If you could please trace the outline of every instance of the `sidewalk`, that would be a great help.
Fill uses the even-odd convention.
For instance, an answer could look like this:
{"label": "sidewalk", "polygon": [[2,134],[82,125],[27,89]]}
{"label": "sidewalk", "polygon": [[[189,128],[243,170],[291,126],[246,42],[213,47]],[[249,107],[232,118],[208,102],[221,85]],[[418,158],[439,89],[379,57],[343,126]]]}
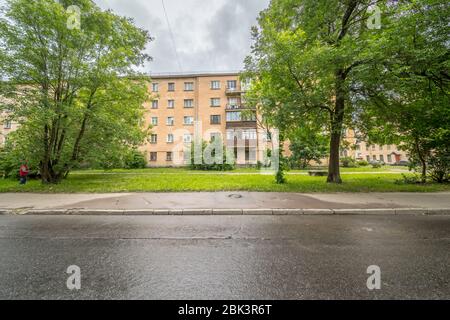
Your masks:
{"label": "sidewalk", "polygon": [[403,213],[422,214],[450,214],[450,193],[346,193],[324,194],[274,193],[240,192],[206,192],[204,193],[131,193],[109,194],[38,194],[16,193],[0,194],[0,213],[7,214],[175,214],[287,214],[358,214],[362,213],[395,214]]}

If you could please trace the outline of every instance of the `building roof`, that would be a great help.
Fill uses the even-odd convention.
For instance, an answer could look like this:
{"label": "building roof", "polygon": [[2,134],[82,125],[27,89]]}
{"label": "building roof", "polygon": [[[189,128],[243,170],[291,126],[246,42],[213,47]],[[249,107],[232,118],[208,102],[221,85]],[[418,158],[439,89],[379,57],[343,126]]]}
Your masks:
{"label": "building roof", "polygon": [[161,79],[182,78],[206,77],[219,76],[238,76],[240,72],[240,71],[218,72],[210,72],[204,71],[206,72],[189,72],[167,73],[150,73],[150,77],[154,79]]}

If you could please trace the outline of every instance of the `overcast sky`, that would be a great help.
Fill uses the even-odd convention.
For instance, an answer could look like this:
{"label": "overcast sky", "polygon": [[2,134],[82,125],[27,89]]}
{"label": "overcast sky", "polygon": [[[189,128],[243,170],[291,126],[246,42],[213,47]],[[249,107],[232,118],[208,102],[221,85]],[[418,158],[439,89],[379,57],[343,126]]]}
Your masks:
{"label": "overcast sky", "polygon": [[[250,27],[255,24],[259,12],[268,6],[270,0],[164,0],[181,66],[183,72],[214,71],[233,71],[243,69],[243,60],[250,50]],[[154,60],[145,68],[145,72],[179,72],[180,68],[176,58],[175,50],[171,40],[169,29],[165,18],[161,0],[93,0],[103,9],[109,8],[118,14],[134,18],[137,26],[148,30],[155,41],[151,42],[147,50]]]}

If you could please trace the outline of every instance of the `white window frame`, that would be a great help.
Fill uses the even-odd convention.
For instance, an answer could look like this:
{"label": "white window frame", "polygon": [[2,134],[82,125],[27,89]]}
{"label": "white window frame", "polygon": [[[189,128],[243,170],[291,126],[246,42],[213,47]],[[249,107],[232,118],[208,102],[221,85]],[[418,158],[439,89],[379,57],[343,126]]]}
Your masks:
{"label": "white window frame", "polygon": [[[184,116],[183,120],[183,124],[186,125],[193,125],[194,123],[194,117],[192,116]],[[186,120],[188,119],[192,121],[187,122]]]}

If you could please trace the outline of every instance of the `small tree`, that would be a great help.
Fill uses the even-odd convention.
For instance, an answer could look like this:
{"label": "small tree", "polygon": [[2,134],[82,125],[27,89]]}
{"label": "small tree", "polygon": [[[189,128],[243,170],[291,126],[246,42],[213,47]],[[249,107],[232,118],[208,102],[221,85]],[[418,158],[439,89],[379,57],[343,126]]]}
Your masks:
{"label": "small tree", "polygon": [[208,144],[204,141],[193,142],[191,145],[191,162],[190,166],[192,170],[215,171],[227,171],[235,169],[235,162],[234,157],[229,151],[223,143],[221,139],[216,139],[212,142]]}
{"label": "small tree", "polygon": [[312,161],[314,161],[321,165],[322,160],[328,156],[328,139],[327,135],[320,133],[320,129],[302,126],[302,127],[293,130],[289,135],[290,144],[289,148],[292,153],[291,159],[290,159],[294,166],[298,166],[303,169],[307,168]]}

